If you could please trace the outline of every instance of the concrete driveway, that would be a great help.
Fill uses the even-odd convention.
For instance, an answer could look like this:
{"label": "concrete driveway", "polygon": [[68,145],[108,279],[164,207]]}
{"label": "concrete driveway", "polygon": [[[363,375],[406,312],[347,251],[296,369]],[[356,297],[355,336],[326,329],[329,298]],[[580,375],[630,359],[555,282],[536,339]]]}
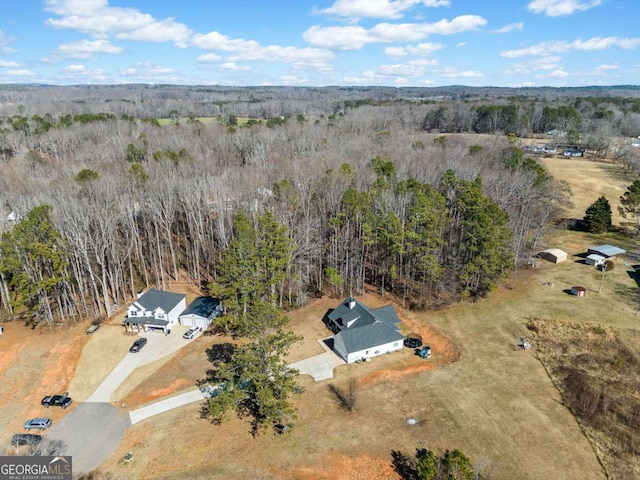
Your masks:
{"label": "concrete driveway", "polygon": [[[146,337],[149,341],[139,352],[133,353],[125,352],[123,358],[86,401],[80,404],[61,420],[54,425],[49,432],[48,439],[61,441],[64,445],[60,454],[73,456],[74,468],[74,479],[102,465],[113,453],[131,425],[172,409],[204,400],[206,396],[197,388],[144,406],[128,413],[113,401],[111,397],[120,384],[137,368],[172,354],[193,341],[183,339],[182,334],[189,328],[180,327],[174,329],[171,334],[165,335],[160,332],[147,332],[131,337],[131,344],[140,336]],[[316,382],[333,378],[333,368],[345,363],[320,340],[325,352],[289,365],[303,374],[311,375]]]}
{"label": "concrete driveway", "polygon": [[53,425],[47,433],[47,441],[62,441],[62,454],[73,456],[73,473],[74,479],[90,472],[104,463],[115,451],[131,424],[127,412],[107,403],[82,403]]}
{"label": "concrete driveway", "polygon": [[123,358],[86,401],[87,402],[105,402],[109,403],[112,399],[111,397],[116,390],[136,368],[155,361],[176,352],[181,348],[193,341],[182,338],[183,333],[187,331],[189,327],[175,327],[170,334],[166,335],[160,332],[148,332],[137,335],[139,336],[131,335],[131,344],[139,337],[143,337],[147,338],[148,342],[139,352],[133,353],[126,352]]}
{"label": "concrete driveway", "polygon": [[318,355],[293,363],[289,365],[292,369],[298,370],[300,374],[306,374],[312,376],[315,382],[333,378],[333,371],[335,367],[346,363],[341,359],[332,351],[328,351]]}

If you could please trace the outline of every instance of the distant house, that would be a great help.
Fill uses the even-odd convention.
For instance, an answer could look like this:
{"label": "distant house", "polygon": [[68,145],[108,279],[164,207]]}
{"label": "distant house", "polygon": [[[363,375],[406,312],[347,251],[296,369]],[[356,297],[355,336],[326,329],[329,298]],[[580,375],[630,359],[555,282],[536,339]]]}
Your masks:
{"label": "distant house", "polygon": [[626,251],[618,247],[613,246],[609,245],[602,245],[588,248],[587,255],[595,254],[607,258],[615,257],[615,256],[626,253]]}
{"label": "distant house", "polygon": [[562,155],[566,157],[581,157],[584,155],[585,151],[584,149],[576,148],[568,148],[563,151]]}
{"label": "distant house", "polygon": [[180,315],[180,324],[184,326],[199,326],[204,330],[209,327],[214,319],[222,313],[223,309],[222,305],[219,299],[209,296],[197,297]]}
{"label": "distant house", "polygon": [[186,298],[184,294],[162,291],[153,288],[142,295],[127,308],[127,316],[124,321],[125,328],[132,330],[163,330],[166,334],[170,331],[172,327],[178,324],[179,316],[186,308]]}
{"label": "distant house", "polygon": [[404,337],[399,330],[400,321],[395,311],[391,305],[375,309],[371,309],[365,305],[351,297],[347,297],[333,310],[326,315],[323,320],[327,327],[334,332],[333,343],[334,351],[348,363],[351,363],[402,349]]}

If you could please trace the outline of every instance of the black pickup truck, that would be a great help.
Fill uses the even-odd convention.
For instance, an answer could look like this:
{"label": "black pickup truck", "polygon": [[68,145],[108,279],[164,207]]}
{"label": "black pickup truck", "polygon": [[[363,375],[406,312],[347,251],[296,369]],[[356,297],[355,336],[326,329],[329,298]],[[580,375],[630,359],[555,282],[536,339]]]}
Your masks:
{"label": "black pickup truck", "polygon": [[41,404],[46,408],[50,406],[59,406],[65,410],[72,402],[72,398],[68,396],[67,392],[62,393],[64,394],[58,395],[46,396],[41,400]]}

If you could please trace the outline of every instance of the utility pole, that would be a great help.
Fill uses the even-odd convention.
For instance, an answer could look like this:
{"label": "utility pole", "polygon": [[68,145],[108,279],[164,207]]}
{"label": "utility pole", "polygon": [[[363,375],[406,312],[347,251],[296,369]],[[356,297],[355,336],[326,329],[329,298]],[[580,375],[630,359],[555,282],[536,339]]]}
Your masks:
{"label": "utility pole", "polygon": [[601,293],[602,288],[607,266],[606,261],[605,262],[602,266],[602,274],[599,289],[599,293]]}

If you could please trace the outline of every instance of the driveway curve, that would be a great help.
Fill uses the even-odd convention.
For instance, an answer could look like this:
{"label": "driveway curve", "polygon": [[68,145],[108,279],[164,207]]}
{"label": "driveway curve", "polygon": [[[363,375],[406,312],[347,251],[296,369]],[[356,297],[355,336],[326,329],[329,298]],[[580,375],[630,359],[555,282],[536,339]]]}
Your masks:
{"label": "driveway curve", "polygon": [[[177,329],[169,335],[153,332],[138,335],[148,338],[148,343],[143,349],[135,353],[126,352],[121,360],[84,403],[81,403],[51,428],[47,437],[51,441],[61,441],[63,445],[60,454],[73,456],[74,478],[90,472],[104,463],[114,452],[131,425],[163,412],[199,401],[203,401],[206,397],[198,388],[141,407],[130,412],[125,411],[111,396],[128,377],[137,368],[175,353],[191,342],[182,338],[183,329]],[[317,381],[333,378],[334,367],[345,363],[336,354],[325,347],[326,352],[291,364],[291,368],[298,370],[300,374],[309,374]],[[132,336],[132,344],[136,337]]]}
{"label": "driveway curve", "polygon": [[97,403],[81,403],[52,426],[47,435],[47,441],[59,441],[63,443],[62,452],[73,457],[73,477],[77,478],[90,472],[104,463],[115,451],[131,424],[128,413],[108,403]]}

